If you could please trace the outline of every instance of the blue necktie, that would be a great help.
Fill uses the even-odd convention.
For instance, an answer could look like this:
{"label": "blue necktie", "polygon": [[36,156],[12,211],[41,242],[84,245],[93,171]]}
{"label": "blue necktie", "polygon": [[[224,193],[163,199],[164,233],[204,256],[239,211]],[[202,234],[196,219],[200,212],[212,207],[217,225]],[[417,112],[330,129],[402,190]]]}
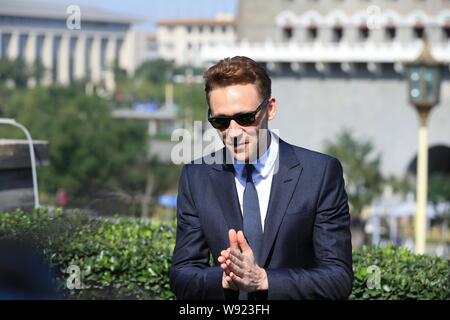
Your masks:
{"label": "blue necktie", "polygon": [[246,185],[244,192],[243,199],[243,224],[244,234],[249,244],[252,249],[255,259],[256,263],[261,263],[258,260],[262,244],[263,234],[258,197],[257,191],[253,182],[252,175],[253,169],[254,171],[254,166],[250,164],[246,164],[245,168],[247,180]]}

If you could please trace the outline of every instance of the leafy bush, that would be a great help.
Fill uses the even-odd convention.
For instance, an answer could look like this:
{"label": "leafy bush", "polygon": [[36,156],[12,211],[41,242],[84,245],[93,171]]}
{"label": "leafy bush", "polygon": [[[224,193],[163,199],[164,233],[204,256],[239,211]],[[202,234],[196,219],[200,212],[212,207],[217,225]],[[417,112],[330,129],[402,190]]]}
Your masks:
{"label": "leafy bush", "polygon": [[[168,276],[175,235],[175,224],[151,224],[140,221],[127,219],[103,220],[93,220],[80,212],[63,213],[60,209],[50,213],[47,209],[39,209],[29,213],[18,211],[11,213],[0,214],[0,239],[27,240],[41,252],[51,268],[56,270],[56,277],[59,288],[64,296],[86,299],[172,299],[175,295],[170,291]],[[365,247],[353,253],[355,278],[350,299],[448,299],[448,277],[450,269],[446,261],[440,258],[421,255],[414,255],[406,249],[389,246],[384,248],[372,247]],[[69,275],[66,271],[70,265],[78,265],[82,276],[82,290],[66,290],[66,280]],[[371,270],[380,270],[380,281],[378,286],[375,273]]]}
{"label": "leafy bush", "polygon": [[[61,209],[51,213],[45,209],[38,209],[29,214],[19,211],[0,215],[0,240],[6,239],[21,241],[25,240],[27,244],[31,244],[41,253],[54,272],[57,279],[57,284],[63,295],[74,298],[90,299],[94,298],[105,299],[169,299],[175,297],[169,288],[168,275],[173,245],[174,225],[150,224],[135,220],[116,219],[116,221],[102,220],[91,220],[84,214],[80,212],[62,213]],[[82,290],[66,290],[66,281],[69,275],[66,271],[70,265],[76,265],[80,268],[81,276]]]}
{"label": "leafy bush", "polygon": [[[398,248],[393,245],[382,248],[373,246],[371,247],[365,247],[353,253],[353,260],[354,278],[353,289],[350,299],[448,299],[449,295],[449,282],[450,268],[448,262],[441,258],[424,255],[415,255],[405,248]],[[377,274],[380,281],[376,281]]]}

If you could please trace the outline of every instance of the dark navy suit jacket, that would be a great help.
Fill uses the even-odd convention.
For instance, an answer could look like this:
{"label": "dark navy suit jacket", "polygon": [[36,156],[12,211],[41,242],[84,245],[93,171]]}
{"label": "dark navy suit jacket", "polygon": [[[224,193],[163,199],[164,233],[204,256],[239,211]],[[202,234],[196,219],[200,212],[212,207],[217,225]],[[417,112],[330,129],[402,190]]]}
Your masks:
{"label": "dark navy suit jacket", "polygon": [[[346,299],[351,291],[353,274],[352,267],[350,220],[347,197],[344,187],[342,168],[338,160],[332,157],[288,144],[280,139],[278,169],[273,178],[265,224],[264,237],[261,255],[259,260],[267,272],[269,288],[264,297],[271,299]],[[243,223],[235,183],[233,166],[220,164],[192,164],[184,165],[180,178],[177,205],[177,236],[170,275],[171,287],[178,299],[223,299],[230,297],[222,287],[222,271],[217,260],[221,251],[229,247],[228,229],[242,230]]]}

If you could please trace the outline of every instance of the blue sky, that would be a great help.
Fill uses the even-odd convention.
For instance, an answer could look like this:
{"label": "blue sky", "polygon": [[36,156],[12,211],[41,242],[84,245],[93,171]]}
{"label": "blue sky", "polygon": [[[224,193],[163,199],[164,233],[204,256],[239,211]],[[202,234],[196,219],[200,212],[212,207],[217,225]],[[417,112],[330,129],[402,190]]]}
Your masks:
{"label": "blue sky", "polygon": [[219,13],[228,13],[235,14],[237,7],[237,0],[94,0],[51,0],[54,2],[59,2],[72,4],[96,6],[102,8],[112,11],[134,16],[142,17],[148,20],[147,23],[136,26],[140,29],[144,29],[150,32],[154,31],[154,22],[160,19],[173,18],[204,18],[213,17]]}

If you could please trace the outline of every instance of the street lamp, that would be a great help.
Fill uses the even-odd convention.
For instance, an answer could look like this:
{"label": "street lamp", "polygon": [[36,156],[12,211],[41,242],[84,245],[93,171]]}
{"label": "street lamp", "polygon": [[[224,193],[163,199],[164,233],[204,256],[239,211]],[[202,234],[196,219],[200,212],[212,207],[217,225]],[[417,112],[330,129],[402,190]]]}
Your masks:
{"label": "street lamp", "polygon": [[428,130],[427,126],[429,115],[433,107],[439,103],[442,64],[434,59],[431,54],[430,46],[426,35],[424,32],[423,47],[421,52],[416,60],[405,63],[408,82],[408,91],[410,103],[416,108],[419,118],[418,147],[418,155],[416,177],[416,203],[415,226],[415,250],[417,254],[424,254],[426,250],[426,219],[427,195],[428,173]]}

